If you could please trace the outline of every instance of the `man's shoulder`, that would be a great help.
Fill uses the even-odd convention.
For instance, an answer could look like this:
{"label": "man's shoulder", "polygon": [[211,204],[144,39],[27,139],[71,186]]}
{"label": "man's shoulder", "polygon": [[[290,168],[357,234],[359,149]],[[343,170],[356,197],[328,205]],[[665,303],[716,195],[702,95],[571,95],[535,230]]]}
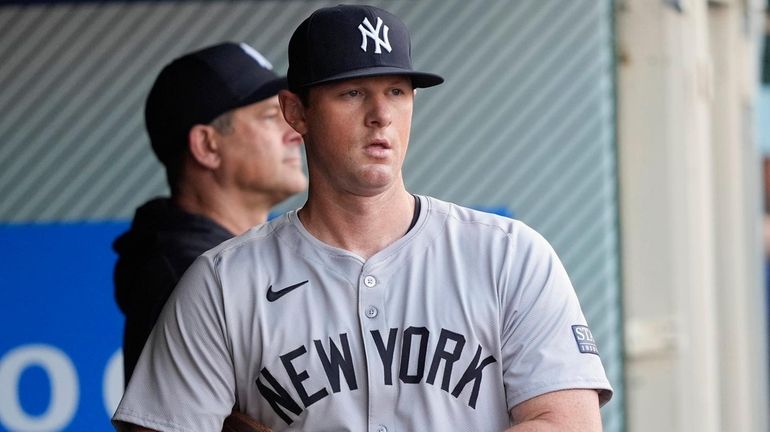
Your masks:
{"label": "man's shoulder", "polygon": [[523,221],[504,215],[480,209],[469,207],[427,196],[422,196],[426,205],[428,217],[428,224],[441,224],[450,232],[463,233],[474,238],[480,239],[479,235],[483,236],[490,235],[494,237],[505,236],[519,243],[548,243],[536,230]]}
{"label": "man's shoulder", "polygon": [[470,207],[428,196],[423,196],[424,200],[429,217],[436,218],[436,217],[445,219],[449,222],[457,222],[463,225],[475,225],[506,228],[506,230],[518,225],[524,224],[520,221],[507,216],[475,208]]}
{"label": "man's shoulder", "polygon": [[287,213],[271,220],[253,227],[242,234],[229,239],[221,243],[217,246],[209,250],[204,254],[210,258],[221,259],[225,257],[246,253],[250,254],[262,250],[269,250],[276,247],[278,242],[290,232],[293,230],[293,225]]}

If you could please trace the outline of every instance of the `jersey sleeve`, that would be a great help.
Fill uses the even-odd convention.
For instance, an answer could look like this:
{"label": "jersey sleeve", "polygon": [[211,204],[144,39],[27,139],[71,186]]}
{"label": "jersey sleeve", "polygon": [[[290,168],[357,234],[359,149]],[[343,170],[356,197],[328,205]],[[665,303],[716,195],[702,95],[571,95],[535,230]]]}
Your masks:
{"label": "jersey sleeve", "polygon": [[595,389],[599,391],[601,404],[606,403],[611,396],[612,390],[604,371],[595,341],[588,327],[573,287],[561,262],[548,242],[532,229],[522,223],[514,231],[506,259],[507,265],[502,279],[503,325],[501,337],[505,388],[509,408],[534,397],[553,391],[571,389]]}
{"label": "jersey sleeve", "polygon": [[221,430],[224,419],[230,413],[235,401],[233,363],[225,319],[222,292],[212,257],[205,255],[196,260],[182,278],[167,302],[152,332],[113,419],[115,425],[126,422],[161,431],[181,431]]}

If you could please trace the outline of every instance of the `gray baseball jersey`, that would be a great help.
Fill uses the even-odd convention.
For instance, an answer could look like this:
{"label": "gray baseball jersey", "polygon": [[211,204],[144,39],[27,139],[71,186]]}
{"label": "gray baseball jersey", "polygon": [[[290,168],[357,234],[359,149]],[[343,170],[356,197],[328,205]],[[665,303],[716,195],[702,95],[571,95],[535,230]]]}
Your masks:
{"label": "gray baseball jersey", "polygon": [[421,212],[415,226],[403,237],[367,260],[321,242],[305,231],[294,211],[220,245],[198,259],[180,281],[155,328],[114,418],[165,431],[218,431],[233,405],[277,431],[414,431],[437,430],[500,431],[509,426],[509,409],[532,397],[560,389],[586,388],[599,390],[602,404],[610,398],[612,392],[568,275],[551,247],[541,236],[519,221],[468,209],[428,197],[421,197]]}

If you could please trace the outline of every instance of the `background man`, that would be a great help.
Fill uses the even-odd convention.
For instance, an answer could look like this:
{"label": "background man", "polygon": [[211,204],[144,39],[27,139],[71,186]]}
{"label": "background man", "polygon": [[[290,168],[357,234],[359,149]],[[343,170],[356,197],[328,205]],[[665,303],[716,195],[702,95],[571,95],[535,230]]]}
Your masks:
{"label": "background man", "polygon": [[284,121],[276,93],[286,87],[286,79],[273,73],[271,64],[249,45],[226,42],[180,56],[162,69],[148,96],[145,109],[146,124],[154,153],[165,166],[171,198],[155,198],[137,209],[131,228],[114,242],[114,248],[119,256],[114,275],[117,301],[126,318],[123,349],[125,381],[127,385],[146,341],[166,300],[181,276],[197,256],[225,240],[267,220],[271,207],[306,188],[307,180],[302,170],[300,149],[301,137]]}

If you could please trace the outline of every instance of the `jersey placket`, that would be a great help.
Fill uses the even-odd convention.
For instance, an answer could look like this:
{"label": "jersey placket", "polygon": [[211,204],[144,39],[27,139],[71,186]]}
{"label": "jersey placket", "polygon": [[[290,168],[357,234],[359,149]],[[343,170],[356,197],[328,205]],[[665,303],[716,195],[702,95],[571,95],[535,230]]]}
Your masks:
{"label": "jersey placket", "polygon": [[[363,268],[358,280],[359,304],[359,314],[367,367],[368,432],[386,432],[394,430],[393,425],[389,425],[392,414],[391,408],[393,403],[391,395],[394,391],[393,380],[398,378],[392,376],[392,352],[389,361],[385,352],[381,352],[391,338],[390,332],[387,324],[386,291],[388,287],[382,273],[370,270],[378,267],[367,263]],[[384,345],[378,349],[377,341]]]}

